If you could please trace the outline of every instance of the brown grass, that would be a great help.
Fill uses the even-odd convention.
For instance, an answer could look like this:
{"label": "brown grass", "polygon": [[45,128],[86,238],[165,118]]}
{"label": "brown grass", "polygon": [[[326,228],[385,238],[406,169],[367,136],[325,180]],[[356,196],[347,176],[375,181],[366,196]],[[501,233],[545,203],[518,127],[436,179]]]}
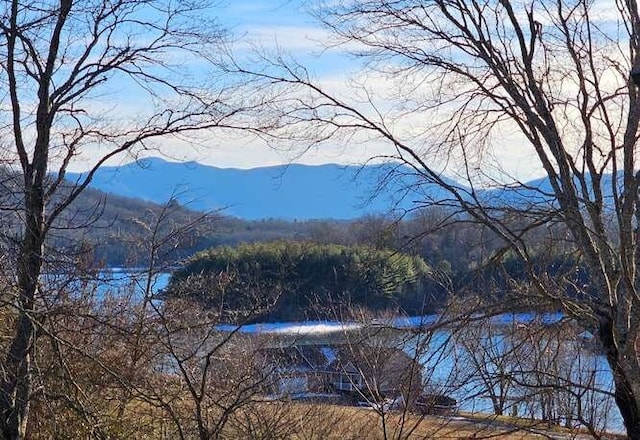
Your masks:
{"label": "brown grass", "polygon": [[[550,438],[542,433],[539,426],[535,433],[532,426],[516,426],[501,420],[489,419],[477,420],[460,417],[448,417],[424,416],[391,412],[382,416],[372,409],[321,404],[301,403],[284,403],[275,402],[262,405],[259,412],[264,419],[270,422],[268,429],[273,438],[285,438],[295,440],[338,439],[342,440],[371,439],[491,439],[520,440]],[[226,432],[230,438],[244,438],[255,437],[259,423],[256,419],[253,424],[254,431],[250,434],[235,423],[233,431]]]}

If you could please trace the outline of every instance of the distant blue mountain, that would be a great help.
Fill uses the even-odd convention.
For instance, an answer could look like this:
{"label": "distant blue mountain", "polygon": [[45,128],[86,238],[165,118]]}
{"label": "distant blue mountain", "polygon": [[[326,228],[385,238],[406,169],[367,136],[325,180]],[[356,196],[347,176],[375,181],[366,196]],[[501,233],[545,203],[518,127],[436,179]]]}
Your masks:
{"label": "distant blue mountain", "polygon": [[[95,174],[91,186],[104,192],[141,199],[157,203],[164,203],[173,195],[182,203],[193,209],[206,211],[222,209],[225,214],[247,219],[279,218],[288,220],[325,219],[351,219],[370,214],[386,213],[394,209],[406,209],[412,207],[419,187],[423,198],[424,186],[407,185],[408,181],[415,178],[408,177],[402,182],[395,180],[382,183],[381,179],[393,169],[397,173],[398,167],[389,165],[347,166],[332,164],[314,166],[295,164],[249,169],[218,168],[193,162],[182,163],[168,162],[159,158],[145,158],[136,162],[116,167],[103,167]],[[431,196],[443,198],[445,193],[438,195],[439,189],[433,188],[430,192]],[[68,180],[76,180],[81,174],[68,173]],[[404,189],[412,187],[408,194]]]}
{"label": "distant blue mountain", "polygon": [[[166,203],[172,195],[179,201],[192,209],[205,211],[220,210],[225,214],[252,220],[257,219],[275,218],[287,220],[330,219],[352,219],[371,214],[383,214],[395,210],[409,210],[425,202],[440,202],[451,198],[444,190],[435,185],[426,184],[407,167],[396,164],[367,165],[363,167],[328,164],[315,166],[295,164],[248,169],[218,168],[193,162],[181,163],[169,162],[159,158],[145,158],[136,162],[116,167],[104,167],[97,171],[90,186],[105,192],[160,203]],[[496,206],[549,206],[554,200],[548,179],[538,179],[518,187],[478,190],[475,195],[486,204]],[[471,196],[469,190],[447,179],[446,184],[456,185],[468,200]],[[81,175],[68,173],[69,180],[77,179]],[[604,188],[605,195],[610,196],[611,191]]]}

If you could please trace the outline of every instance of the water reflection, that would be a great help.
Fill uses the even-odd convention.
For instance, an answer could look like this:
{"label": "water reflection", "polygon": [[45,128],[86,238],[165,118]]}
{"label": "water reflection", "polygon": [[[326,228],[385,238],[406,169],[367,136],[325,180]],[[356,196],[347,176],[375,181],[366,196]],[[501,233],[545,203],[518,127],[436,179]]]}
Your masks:
{"label": "water reflection", "polygon": [[155,295],[167,286],[170,278],[170,273],[166,272],[150,273],[144,270],[112,268],[92,273],[75,274],[61,273],[47,273],[42,276],[42,283],[47,292],[52,292],[59,299],[65,297],[73,301],[102,303],[106,300],[125,299],[137,303],[146,299],[152,301],[158,302]]}
{"label": "water reflection", "polygon": [[622,418],[611,395],[613,388],[612,373],[604,357],[585,345],[584,341],[559,331],[561,326],[545,324],[533,326],[506,320],[499,325],[482,323],[453,331],[448,327],[412,336],[409,350],[419,357],[424,368],[425,387],[429,393],[444,394],[456,398],[464,412],[514,416],[551,422],[555,424],[574,426],[590,423],[598,430],[623,431]]}

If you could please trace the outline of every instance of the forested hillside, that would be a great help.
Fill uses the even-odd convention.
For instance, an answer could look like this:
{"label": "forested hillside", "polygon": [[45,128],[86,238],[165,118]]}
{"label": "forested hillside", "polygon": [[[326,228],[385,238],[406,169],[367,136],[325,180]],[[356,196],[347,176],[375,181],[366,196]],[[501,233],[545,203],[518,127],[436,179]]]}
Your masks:
{"label": "forested hillside", "polygon": [[194,300],[213,311],[224,311],[223,321],[266,320],[289,321],[311,319],[336,319],[349,316],[353,309],[363,309],[373,311],[404,311],[421,314],[425,312],[425,292],[434,290],[429,282],[431,271],[422,258],[387,249],[379,249],[363,245],[346,246],[342,245],[279,241],[266,243],[243,244],[235,248],[224,246],[199,253],[173,275],[166,293],[168,298],[184,297]]}
{"label": "forested hillside", "polygon": [[[263,249],[273,249],[287,242],[309,247],[326,245],[328,249],[370,250],[420,258],[429,269],[418,285],[395,296],[374,295],[375,300],[358,298],[361,289],[350,286],[340,292],[351,291],[349,302],[371,309],[399,309],[408,313],[424,313],[437,310],[445,303],[449,292],[464,293],[491,292],[489,296],[504,298],[513,286],[525,279],[524,269],[511,252],[506,252],[502,241],[489,228],[469,223],[465,217],[443,208],[423,209],[401,218],[380,215],[351,220],[325,220],[287,221],[275,219],[247,220],[226,216],[224,212],[206,214],[183,207],[175,200],[163,205],[87,189],[74,203],[66,216],[60,218],[57,229],[51,239],[62,249],[76,245],[80,241],[90,251],[94,266],[127,267],[146,267],[150,261],[149,248],[141,245],[155,228],[160,235],[172,234],[171,259],[155,254],[156,263],[180,266],[199,252],[211,249],[205,255],[243,253],[253,244],[265,243]],[[561,226],[541,232],[530,231],[522,237],[535,246],[536,254],[531,257],[541,275],[562,276],[569,291],[584,283],[587,275],[580,262],[573,257],[571,245],[562,240],[566,232]],[[312,311],[310,293],[297,297],[283,295],[273,311],[257,313],[264,318],[294,318],[326,316],[331,304],[327,303]],[[265,293],[265,285],[251,287],[247,272],[242,274],[232,289]],[[323,284],[315,278],[298,277],[294,274],[285,290],[293,291],[302,285]],[[294,312],[300,300],[305,303],[301,313]],[[518,218],[504,218],[505,222],[518,223]],[[331,290],[319,292],[312,292],[318,297]],[[78,225],[90,225],[85,230]],[[205,286],[206,291],[216,290]]]}
{"label": "forested hillside", "polygon": [[[89,222],[92,226],[81,235],[74,236],[93,244],[96,260],[113,267],[132,266],[144,266],[147,262],[139,244],[151,226],[161,221],[165,230],[193,223],[188,234],[183,234],[179,247],[181,256],[185,259],[200,251],[219,246],[234,247],[248,243],[292,241],[349,246],[365,245],[375,249],[389,249],[420,257],[437,273],[447,277],[455,285],[477,282],[484,277],[506,281],[510,277],[517,279],[523,270],[511,253],[502,252],[504,243],[495,236],[490,229],[470,223],[462,216],[456,216],[444,208],[426,209],[401,218],[389,216],[369,216],[349,221],[337,220],[286,221],[277,219],[247,220],[226,216],[223,212],[205,215],[174,202],[164,205],[103,193],[96,190],[88,190],[75,202],[69,222]],[[531,231],[522,238],[536,245],[536,260],[540,270],[562,271],[573,270],[579,262],[571,256],[572,246],[562,239],[566,231],[560,226],[542,232]],[[519,219],[505,219],[506,222],[517,222]]]}

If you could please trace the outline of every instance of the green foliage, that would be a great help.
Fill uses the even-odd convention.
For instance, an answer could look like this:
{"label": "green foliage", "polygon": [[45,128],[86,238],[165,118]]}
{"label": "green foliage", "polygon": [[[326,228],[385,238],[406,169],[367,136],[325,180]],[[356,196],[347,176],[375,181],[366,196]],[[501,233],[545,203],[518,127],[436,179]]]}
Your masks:
{"label": "green foliage", "polygon": [[244,309],[268,297],[273,303],[268,318],[295,319],[306,317],[327,317],[332,313],[343,312],[347,306],[360,306],[375,310],[398,308],[406,297],[414,297],[424,286],[430,270],[422,258],[385,249],[377,249],[362,245],[350,246],[301,242],[278,241],[266,243],[242,244],[235,248],[226,246],[213,248],[199,253],[182,269],[173,274],[168,291],[168,296],[191,296],[213,308],[229,310]]}

